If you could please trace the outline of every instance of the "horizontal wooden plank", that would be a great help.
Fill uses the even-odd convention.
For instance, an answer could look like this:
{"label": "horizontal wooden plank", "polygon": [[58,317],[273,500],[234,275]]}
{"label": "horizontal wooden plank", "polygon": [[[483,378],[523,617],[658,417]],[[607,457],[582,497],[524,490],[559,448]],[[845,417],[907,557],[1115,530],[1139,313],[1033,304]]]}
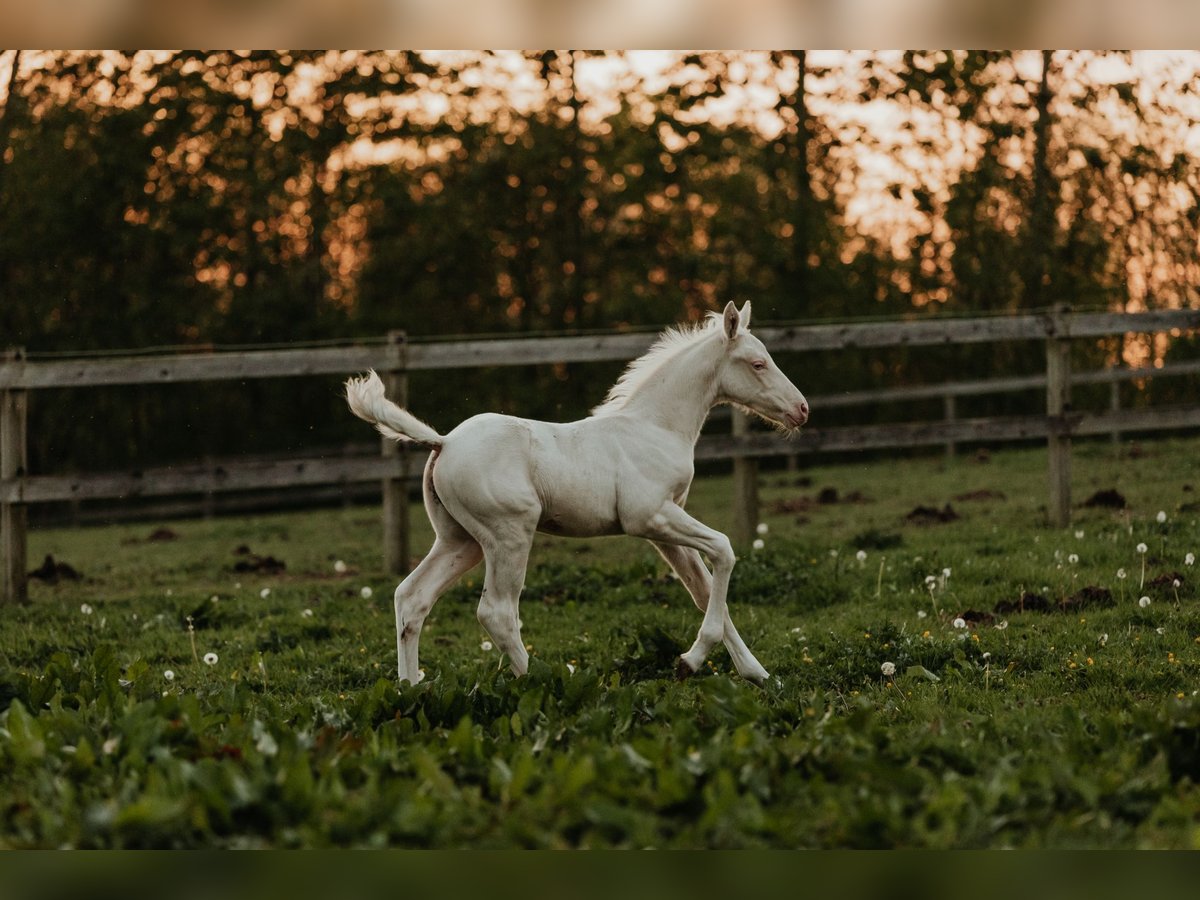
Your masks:
{"label": "horizontal wooden plank", "polygon": [[30,389],[138,384],[161,384],[319,375],[344,375],[372,368],[384,370],[398,363],[400,351],[395,347],[386,345],[257,350],[51,360],[27,360],[0,364],[0,386]]}
{"label": "horizontal wooden plank", "polygon": [[1179,310],[1158,310],[1135,313],[1075,313],[1066,317],[1065,335],[1073,338],[1106,336],[1119,334],[1161,332],[1178,329],[1182,331],[1200,329],[1200,309],[1183,309]]}
{"label": "horizontal wooden plank", "polygon": [[[530,338],[480,339],[306,348],[291,348],[45,360],[0,361],[0,387],[28,389],[129,384],[152,384],[318,375],[346,375],[371,368],[425,370],[498,366],[631,360],[645,351],[656,337],[652,332]],[[754,331],[774,352],[973,343],[1043,338],[1054,331],[1054,320],[1044,313],[996,317],[930,319],[766,327]],[[1136,314],[1080,313],[1064,317],[1063,334],[1076,337],[1200,328],[1200,310],[1164,310]]]}
{"label": "horizontal wooden plank", "polygon": [[[138,472],[32,476],[0,482],[0,498],[5,502],[32,503],[109,498],[122,498],[263,489],[326,484],[366,482],[401,476],[401,458],[364,457],[360,458],[327,458],[219,463],[158,468]],[[420,472],[423,456],[410,463],[410,472]]]}
{"label": "horizontal wooden plank", "polygon": [[1065,427],[1075,436],[1106,435],[1116,430],[1128,432],[1200,427],[1200,406],[1190,407],[1163,407],[1120,411],[1102,414],[1070,413],[1062,423],[1044,416],[989,418],[857,426],[842,426],[825,429],[807,428],[797,435],[788,437],[766,432],[754,433],[743,438],[723,435],[703,436],[696,448],[696,460],[718,460],[741,456],[758,457],[804,454],[822,452],[937,446],[949,442],[998,442],[1047,438],[1057,427]]}
{"label": "horizontal wooden plank", "polygon": [[645,352],[657,337],[656,333],[641,332],[634,333],[582,336],[472,340],[424,343],[414,342],[408,346],[408,369],[413,370],[432,370],[479,367],[631,360]]}
{"label": "horizontal wooden plank", "polygon": [[[376,481],[401,475],[399,458],[365,457],[332,457],[311,459],[234,461],[225,463],[182,466],[127,473],[110,473],[63,476],[30,476],[0,481],[0,501],[30,503],[192,494]],[[709,461],[745,456],[754,457],[940,445],[946,442],[989,442],[1046,438],[1056,426],[1055,420],[1041,416],[1027,416],[807,429],[792,438],[764,432],[736,438],[731,435],[704,436],[696,447],[696,460]],[[1074,435],[1105,435],[1117,430],[1128,432],[1200,427],[1200,406],[1136,409],[1096,415],[1079,413],[1068,416],[1065,424]],[[408,478],[417,480],[426,455],[419,451],[410,457]]]}

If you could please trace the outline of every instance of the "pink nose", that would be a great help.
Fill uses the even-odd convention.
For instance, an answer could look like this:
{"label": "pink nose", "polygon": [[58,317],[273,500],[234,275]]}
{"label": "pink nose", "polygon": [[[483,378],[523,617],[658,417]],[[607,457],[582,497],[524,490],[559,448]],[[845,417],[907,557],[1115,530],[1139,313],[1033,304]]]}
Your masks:
{"label": "pink nose", "polygon": [[789,423],[798,428],[807,422],[809,415],[809,406],[807,401],[801,401],[787,417]]}

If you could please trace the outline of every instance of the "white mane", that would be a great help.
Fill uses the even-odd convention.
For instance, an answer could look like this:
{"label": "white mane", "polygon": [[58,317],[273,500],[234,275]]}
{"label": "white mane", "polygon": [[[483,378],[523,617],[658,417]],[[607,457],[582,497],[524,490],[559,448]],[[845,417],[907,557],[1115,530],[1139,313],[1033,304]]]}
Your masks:
{"label": "white mane", "polygon": [[605,400],[591,411],[591,415],[596,417],[614,414],[620,411],[635,392],[652,379],[660,367],[688,347],[692,346],[721,326],[721,313],[709,312],[704,321],[698,324],[670,327],[660,335],[645,354],[631,362],[607,394]]}

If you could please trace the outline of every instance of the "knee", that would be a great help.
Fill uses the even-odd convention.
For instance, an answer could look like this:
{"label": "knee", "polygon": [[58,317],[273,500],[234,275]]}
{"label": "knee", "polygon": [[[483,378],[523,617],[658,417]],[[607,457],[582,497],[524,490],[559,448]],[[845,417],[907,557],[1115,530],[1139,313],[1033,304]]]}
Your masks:
{"label": "knee", "polygon": [[718,568],[731,569],[735,563],[736,559],[732,546],[728,538],[724,535],[719,535],[719,539],[716,540],[711,550],[711,557],[714,569]]}

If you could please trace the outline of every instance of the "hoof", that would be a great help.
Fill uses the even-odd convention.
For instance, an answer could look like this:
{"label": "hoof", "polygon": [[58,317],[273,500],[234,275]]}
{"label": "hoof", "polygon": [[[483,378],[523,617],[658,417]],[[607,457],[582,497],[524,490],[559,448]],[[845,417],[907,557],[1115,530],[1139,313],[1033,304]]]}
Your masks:
{"label": "hoof", "polygon": [[691,667],[683,657],[680,657],[677,664],[675,675],[676,679],[680,681],[685,680],[695,674],[696,670]]}

